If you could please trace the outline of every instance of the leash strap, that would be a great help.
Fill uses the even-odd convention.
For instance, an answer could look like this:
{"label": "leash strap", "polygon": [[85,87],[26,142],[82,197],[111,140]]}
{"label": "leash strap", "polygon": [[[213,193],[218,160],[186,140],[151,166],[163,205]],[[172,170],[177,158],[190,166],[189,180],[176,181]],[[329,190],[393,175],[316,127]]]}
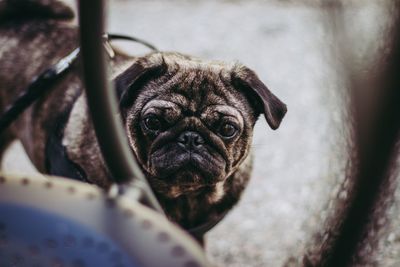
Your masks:
{"label": "leash strap", "polygon": [[76,49],[57,63],[43,72],[39,76],[35,77],[26,90],[21,93],[17,98],[15,102],[6,108],[6,110],[0,118],[0,134],[15,120],[16,120],[21,113],[28,108],[31,104],[45,93],[50,89],[52,84],[64,73],[68,70],[75,60],[79,52],[79,48]]}
{"label": "leash strap", "polygon": [[[77,59],[80,51],[79,47],[63,58],[54,65],[50,67],[34,78],[28,86],[17,98],[11,105],[6,108],[4,112],[0,117],[0,134],[8,128],[12,122],[16,120],[23,111],[24,111],[38,99],[51,89],[54,82],[60,78],[65,72],[69,70],[71,66]],[[107,52],[112,59],[114,52],[108,40],[118,40],[116,39],[132,41],[139,43],[149,48],[154,51],[158,51],[156,47],[141,39],[129,36],[116,34],[105,34],[104,37],[105,40],[104,45]]]}

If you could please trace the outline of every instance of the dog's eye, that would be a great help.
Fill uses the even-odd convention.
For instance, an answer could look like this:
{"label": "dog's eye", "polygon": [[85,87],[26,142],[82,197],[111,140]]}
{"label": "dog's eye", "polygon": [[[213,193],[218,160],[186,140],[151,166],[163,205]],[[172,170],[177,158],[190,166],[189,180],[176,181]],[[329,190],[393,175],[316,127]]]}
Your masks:
{"label": "dog's eye", "polygon": [[144,123],[146,127],[147,128],[152,131],[157,131],[161,129],[162,127],[162,123],[160,119],[153,115],[152,115],[150,116],[149,116],[144,119]]}
{"label": "dog's eye", "polygon": [[227,138],[233,137],[236,134],[237,130],[236,126],[230,123],[223,123],[219,130],[219,134],[224,137]]}

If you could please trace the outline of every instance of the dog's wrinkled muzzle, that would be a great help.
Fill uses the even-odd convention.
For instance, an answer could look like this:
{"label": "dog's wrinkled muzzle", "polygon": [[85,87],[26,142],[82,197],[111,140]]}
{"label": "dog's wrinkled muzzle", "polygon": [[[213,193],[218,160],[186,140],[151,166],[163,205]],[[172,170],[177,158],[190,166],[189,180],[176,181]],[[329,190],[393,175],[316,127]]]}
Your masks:
{"label": "dog's wrinkled muzzle", "polygon": [[166,183],[173,185],[183,186],[192,184],[209,185],[217,183],[221,178],[225,176],[225,171],[226,163],[223,157],[209,144],[205,140],[198,132],[192,131],[184,131],[174,140],[169,142],[152,153],[149,160],[150,169],[156,177]]}

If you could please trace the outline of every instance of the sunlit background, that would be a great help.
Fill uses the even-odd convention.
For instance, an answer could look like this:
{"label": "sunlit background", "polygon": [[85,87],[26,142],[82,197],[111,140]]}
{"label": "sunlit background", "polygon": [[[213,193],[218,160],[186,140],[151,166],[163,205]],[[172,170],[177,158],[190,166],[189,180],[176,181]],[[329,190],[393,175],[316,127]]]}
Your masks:
{"label": "sunlit background", "polygon": [[[339,7],[332,1],[265,1],[259,0],[189,1],[179,0],[169,1],[161,0],[153,1],[115,0],[110,2],[109,31],[115,33],[123,33],[139,37],[154,44],[162,51],[176,51],[204,58],[240,62],[255,70],[271,91],[287,104],[288,112],[279,129],[273,132],[261,118],[256,126],[253,144],[255,163],[252,179],[240,202],[228,216],[207,235],[206,249],[210,259],[219,266],[281,266],[292,256],[299,255],[315,230],[320,226],[329,199],[337,189],[332,186],[343,173],[343,137],[346,131],[343,120],[344,89],[342,79],[344,58],[337,40],[337,26],[330,21],[330,13]],[[373,57],[380,37],[379,27],[384,23],[384,8],[375,1],[353,1],[347,11],[347,19],[341,27],[346,27],[347,36],[360,68]],[[14,143],[8,153],[3,164],[6,170],[25,172],[34,172],[19,143]],[[142,55],[147,49],[130,44],[127,48],[134,55]]]}

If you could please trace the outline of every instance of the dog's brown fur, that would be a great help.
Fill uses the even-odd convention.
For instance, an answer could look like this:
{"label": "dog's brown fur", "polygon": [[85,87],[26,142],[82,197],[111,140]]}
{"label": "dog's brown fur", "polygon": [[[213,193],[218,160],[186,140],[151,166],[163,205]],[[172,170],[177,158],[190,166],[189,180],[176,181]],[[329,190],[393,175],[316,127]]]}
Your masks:
{"label": "dog's brown fur", "polygon": [[[176,53],[153,53],[140,58],[134,58],[118,53],[111,63],[112,77],[121,100],[121,113],[132,150],[168,216],[187,229],[212,221],[231,208],[238,200],[250,177],[251,164],[250,147],[254,125],[260,113],[264,114],[271,127],[277,129],[286,111],[285,105],[271,93],[251,70],[241,65],[204,61]],[[14,137],[21,141],[28,155],[40,172],[49,172],[45,150],[48,137],[60,123],[60,114],[69,114],[63,126],[62,144],[69,159],[83,169],[89,181],[107,189],[112,182],[100,152],[89,116],[80,78],[78,66],[74,66],[67,75],[59,79],[52,91],[29,108],[12,126],[3,139],[3,147]],[[27,87],[33,77],[57,61],[77,47],[77,28],[60,19],[53,15],[33,19],[11,19],[0,23],[0,64],[0,110],[12,102],[19,93]],[[195,148],[182,147],[182,142],[176,140],[187,131],[198,133],[203,143]],[[166,125],[163,129],[153,131],[146,128],[145,119],[149,114],[156,117]],[[230,138],[220,135],[221,127],[228,122],[235,125],[236,133]]]}

